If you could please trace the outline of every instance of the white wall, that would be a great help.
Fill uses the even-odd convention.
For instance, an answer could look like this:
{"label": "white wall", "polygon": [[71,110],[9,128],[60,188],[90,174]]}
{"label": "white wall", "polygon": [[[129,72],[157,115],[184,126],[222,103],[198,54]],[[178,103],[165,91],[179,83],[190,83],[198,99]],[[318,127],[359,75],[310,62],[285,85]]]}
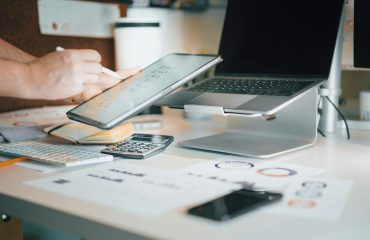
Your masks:
{"label": "white wall", "polygon": [[342,63],[342,69],[346,70],[350,70],[353,69],[353,38],[354,16],[354,0],[347,0],[345,6],[344,15],[345,13],[344,30],[343,42]]}
{"label": "white wall", "polygon": [[218,7],[216,8],[211,8],[204,12],[189,12],[180,10],[160,8],[129,8],[127,14],[128,17],[137,18],[151,18],[158,19],[161,23],[162,51],[163,55],[173,52],[192,53],[217,53],[218,50],[225,12],[225,8]]}

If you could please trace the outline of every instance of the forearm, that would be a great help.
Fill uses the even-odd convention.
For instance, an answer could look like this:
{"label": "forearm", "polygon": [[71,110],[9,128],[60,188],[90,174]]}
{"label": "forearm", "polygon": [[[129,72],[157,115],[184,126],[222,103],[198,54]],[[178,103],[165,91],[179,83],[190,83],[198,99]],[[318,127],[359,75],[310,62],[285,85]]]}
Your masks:
{"label": "forearm", "polygon": [[32,98],[32,94],[34,91],[32,87],[31,82],[29,78],[30,76],[30,72],[29,68],[27,64],[17,62],[8,60],[0,59],[0,96],[14,97],[21,98]]}
{"label": "forearm", "polygon": [[80,94],[84,91],[87,84],[98,85],[103,83],[100,76],[102,75],[102,68],[100,63],[101,57],[99,53],[93,50],[83,49],[85,50],[68,50],[61,52],[53,52],[27,63],[18,62],[13,60],[0,59],[0,96],[5,96],[29,99],[43,99],[52,100],[63,99]]}
{"label": "forearm", "polygon": [[1,39],[0,40],[0,58],[8,60],[11,60],[22,63],[27,63],[32,61],[36,58],[35,57],[10,44],[5,41]]}

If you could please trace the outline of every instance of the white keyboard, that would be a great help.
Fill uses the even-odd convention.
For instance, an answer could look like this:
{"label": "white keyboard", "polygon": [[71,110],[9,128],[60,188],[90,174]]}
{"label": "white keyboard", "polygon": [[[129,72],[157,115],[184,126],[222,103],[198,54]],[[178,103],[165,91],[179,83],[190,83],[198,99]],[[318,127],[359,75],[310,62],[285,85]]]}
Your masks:
{"label": "white keyboard", "polygon": [[73,147],[63,146],[43,143],[37,142],[28,141],[24,142],[21,142],[4,144],[0,144],[0,154],[9,155],[18,157],[22,156],[34,160],[56,165],[65,166],[73,166],[89,164],[107,162],[113,160],[113,156],[94,152],[87,151]]}

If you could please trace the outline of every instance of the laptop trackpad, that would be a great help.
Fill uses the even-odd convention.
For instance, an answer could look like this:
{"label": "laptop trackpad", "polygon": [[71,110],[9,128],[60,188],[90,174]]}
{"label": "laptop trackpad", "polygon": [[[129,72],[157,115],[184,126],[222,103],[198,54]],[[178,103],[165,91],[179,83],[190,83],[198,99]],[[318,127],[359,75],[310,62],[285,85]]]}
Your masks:
{"label": "laptop trackpad", "polygon": [[242,104],[256,97],[255,95],[241,95],[237,94],[215,93],[205,93],[200,96],[194,98],[190,100],[187,104],[202,105],[217,106],[221,106],[224,108],[236,108]]}

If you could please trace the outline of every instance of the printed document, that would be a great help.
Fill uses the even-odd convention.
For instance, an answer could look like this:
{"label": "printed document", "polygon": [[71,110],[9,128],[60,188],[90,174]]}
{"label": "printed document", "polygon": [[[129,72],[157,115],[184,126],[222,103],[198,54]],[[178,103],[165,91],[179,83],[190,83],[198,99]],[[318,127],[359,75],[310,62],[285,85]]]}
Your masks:
{"label": "printed document", "polygon": [[338,220],[344,207],[352,185],[352,180],[333,179],[315,178],[310,178],[304,180],[298,181],[290,185],[285,191],[283,200],[270,208],[265,209],[264,212],[276,214],[286,215],[309,218],[332,221]]}
{"label": "printed document", "polygon": [[240,189],[239,185],[228,183],[223,183],[217,182],[207,179],[201,179],[190,176],[178,174],[172,171],[144,167],[122,162],[115,162],[57,175],[42,179],[26,182],[26,184],[52,192],[86,201],[104,205],[112,208],[147,217],[153,217],[166,212],[185,207],[190,207],[210,200],[226,194],[234,190]]}
{"label": "printed document", "polygon": [[204,162],[180,169],[176,170],[176,172],[202,179],[207,179],[219,182],[225,182],[238,184],[245,188],[252,188],[256,190],[279,190],[291,183],[300,179],[310,177],[324,172],[323,169],[316,168],[281,162],[273,162],[266,160],[248,158],[230,157],[226,157],[217,160]]}

